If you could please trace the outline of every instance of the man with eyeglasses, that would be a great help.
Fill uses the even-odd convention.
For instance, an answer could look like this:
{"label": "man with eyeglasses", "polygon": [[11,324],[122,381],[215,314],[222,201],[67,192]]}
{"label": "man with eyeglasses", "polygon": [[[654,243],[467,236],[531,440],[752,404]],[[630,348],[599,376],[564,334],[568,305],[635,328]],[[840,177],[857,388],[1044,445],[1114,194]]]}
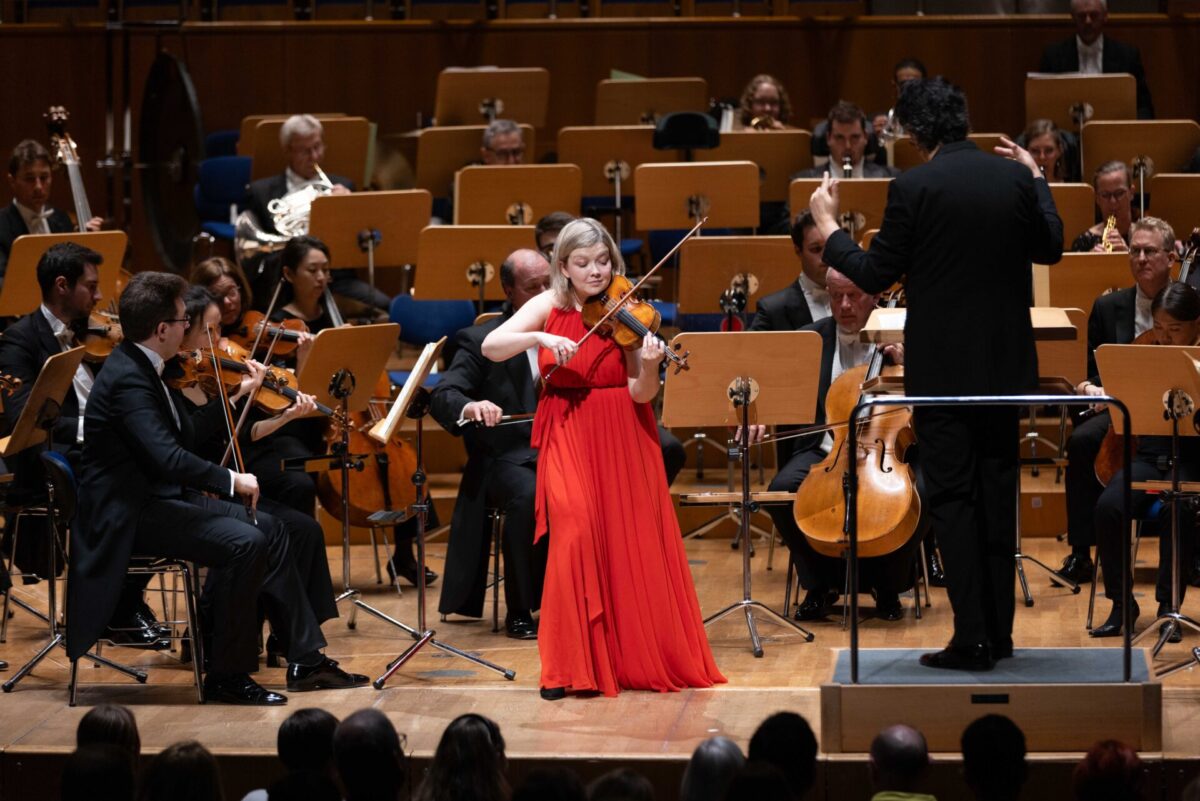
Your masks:
{"label": "man with eyeglasses", "polygon": [[[1095,203],[1100,221],[1083,232],[1076,238],[1071,248],[1072,252],[1106,252],[1111,245],[1111,252],[1127,252],[1130,227],[1132,221],[1134,189],[1130,170],[1124,162],[1113,160],[1103,164],[1095,171],[1092,182],[1095,193]],[[1106,224],[1111,217],[1116,221],[1114,227],[1110,230]]]}
{"label": "man with eyeglasses", "polygon": [[481,150],[481,160],[484,165],[493,166],[503,166],[520,165],[524,163],[525,147],[522,130],[516,122],[506,119],[496,119],[488,125],[483,134]]}
{"label": "man with eyeglasses", "polygon": [[[1131,224],[1129,251],[1132,286],[1103,295],[1094,302],[1088,321],[1088,378],[1077,387],[1077,393],[1083,395],[1104,395],[1094,353],[1103,344],[1128,344],[1154,327],[1150,308],[1152,300],[1169,282],[1171,264],[1174,258],[1174,233],[1170,225],[1158,218],[1147,217]],[[1072,549],[1058,572],[1077,582],[1090,580],[1094,568],[1090,547],[1095,544],[1094,510],[1102,489],[1096,478],[1094,468],[1095,459],[1110,424],[1110,414],[1105,411],[1076,424],[1067,444],[1068,462],[1065,473],[1068,541]]]}

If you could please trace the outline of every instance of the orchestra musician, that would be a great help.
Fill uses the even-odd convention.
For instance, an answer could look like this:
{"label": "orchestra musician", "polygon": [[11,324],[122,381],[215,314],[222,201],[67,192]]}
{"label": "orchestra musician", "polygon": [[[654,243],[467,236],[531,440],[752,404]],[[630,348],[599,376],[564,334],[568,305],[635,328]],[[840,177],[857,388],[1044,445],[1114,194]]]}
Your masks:
{"label": "orchestra musician", "polygon": [[[928,161],[892,181],[881,229],[864,253],[838,225],[837,183],[827,177],[809,201],[820,231],[826,236],[825,261],[867,292],[883,291],[906,275],[905,390],[909,396],[1001,395],[1028,392],[1038,387],[1037,359],[1030,316],[1032,260],[1052,265],[1062,257],[1062,227],[1048,186],[1029,153],[1007,139],[997,151],[1008,160],[983,153],[967,138],[970,128],[965,94],[942,78],[905,82],[895,111],[899,120]],[[1004,406],[914,407],[914,421],[931,520],[946,568],[948,592],[954,612],[954,635],[945,650],[921,656],[923,666],[988,671],[996,659],[1012,656],[1015,508],[1019,482],[1018,409]]]}
{"label": "orchestra musician", "polygon": [[[268,233],[278,234],[273,217],[268,208],[270,201],[283,198],[310,186],[323,184],[318,168],[325,157],[324,127],[319,120],[308,114],[290,116],[280,128],[279,139],[287,164],[283,173],[253,181],[248,185],[247,210],[253,214],[261,228]],[[353,268],[334,271],[329,287],[333,293],[384,311],[389,308],[390,298],[359,278]],[[273,260],[268,258],[269,267],[250,270],[255,279],[255,293],[261,301],[270,297],[278,276]],[[355,187],[351,179],[328,173],[330,185],[329,193],[333,195],[349,194]]]}
{"label": "orchestra musician", "polygon": [[[1091,630],[1091,637],[1113,637],[1121,635],[1125,600],[1122,594],[1121,550],[1124,546],[1123,501],[1123,476],[1119,470],[1102,492],[1095,507],[1095,527],[1105,595],[1112,603],[1110,614],[1103,624]],[[1159,345],[1196,345],[1200,340],[1200,294],[1187,284],[1171,282],[1155,295],[1152,303],[1153,333]],[[1171,472],[1167,464],[1172,452],[1171,438],[1166,436],[1142,436],[1137,438],[1130,479],[1136,481],[1169,479]],[[1159,536],[1159,562],[1155,593],[1159,616],[1170,610],[1172,602],[1172,534],[1165,529]],[[1183,499],[1179,515],[1181,580],[1179,584],[1181,603],[1187,586],[1187,568],[1191,565],[1196,543],[1196,516],[1193,507]],[[1192,437],[1181,437],[1179,445],[1179,478],[1183,481],[1200,481],[1200,441]],[[1173,246],[1174,238],[1159,230],[1144,242],[1136,228],[1131,250],[1138,253],[1149,248],[1156,259]],[[1144,515],[1154,498],[1143,491],[1133,490],[1131,514],[1136,517]],[[1141,612],[1136,600],[1131,600],[1130,618],[1132,626]],[[1169,641],[1181,642],[1181,627],[1175,626]],[[1134,586],[1131,563],[1125,577],[1129,587]]]}
{"label": "orchestra musician", "polygon": [[[100,299],[98,269],[103,260],[100,253],[72,242],[62,242],[49,247],[37,264],[37,277],[43,298],[40,306],[8,327],[0,339],[0,373],[21,379],[21,386],[4,402],[8,425],[14,425],[24,410],[35,382],[48,357],[80,345],[80,333],[86,331],[90,314]],[[126,576],[121,583],[121,594],[104,637],[118,645],[158,649],[170,646],[163,638],[165,632],[142,596],[149,576]],[[83,361],[75,373],[72,390],[64,397],[47,446],[67,457],[73,468],[79,470],[84,438],[84,412],[99,365]],[[10,461],[17,485],[39,498],[44,492],[45,476],[37,448],[27,449]],[[27,516],[22,521],[23,543],[49,544],[45,517]],[[39,554],[32,559],[34,572],[43,573],[48,562],[45,555]]]}
{"label": "orchestra musician", "polygon": [[[531,421],[496,427],[502,415],[527,414],[536,411],[539,376],[536,347],[502,362],[491,362],[480,352],[483,339],[550,284],[550,265],[536,250],[516,250],[501,264],[499,278],[507,299],[498,318],[458,331],[456,354],[431,394],[431,415],[451,434],[464,436],[468,458],[454,508],[439,612],[477,618],[482,617],[491,537],[485,511],[488,506],[503,510],[502,549],[504,556],[505,631],[511,639],[536,639],[538,629],[531,612],[539,608],[546,561],[545,541],[534,548],[534,492],[538,452],[530,446]],[[458,421],[473,421],[479,425],[465,428]]]}
{"label": "orchestra musician", "polygon": [[752,78],[745,87],[741,96],[736,120],[738,129],[753,131],[787,130],[792,111],[791,103],[787,91],[779,80],[768,74],[760,74]]}
{"label": "orchestra musician", "polygon": [[[1132,202],[1135,192],[1132,174],[1128,166],[1123,161],[1113,160],[1100,165],[1094,173],[1092,182],[1095,193],[1095,203],[1100,221],[1077,236],[1070,249],[1074,252],[1127,252],[1129,234],[1134,212]],[[1110,219],[1116,224],[1112,227],[1107,226]]]}
{"label": "orchestra musician", "polygon": [[[257,668],[256,607],[260,600],[289,636],[287,687],[292,691],[361,686],[368,677],[344,672],[321,652],[325,642],[295,569],[282,523],[265,513],[252,511],[260,493],[254,475],[221,468],[191,452],[194,443],[208,438],[197,430],[176,392],[167,389],[160,376],[165,363],[180,351],[188,325],[183,298],[187,282],[171,273],[142,272],[132,277],[120,297],[120,316],[125,338],[114,350],[96,380],[85,411],[85,431],[77,517],[71,533],[67,644],[71,661],[79,659],[101,635],[115,605],[131,554],[187,559],[210,568],[203,598],[206,628],[213,636],[205,688],[207,700],[233,704],[276,705],[286,703],[286,697],[263,688],[248,675]],[[244,504],[207,496],[202,491],[242,499]],[[244,380],[236,395],[248,390]]]}
{"label": "orchestra musician", "polygon": [[[871,347],[858,338],[880,296],[865,293],[834,269],[829,269],[827,275],[832,314],[800,329],[819,333],[823,339],[815,424],[841,422],[826,420],[824,414],[825,399],[830,387],[845,371],[870,361]],[[846,573],[846,565],[842,560],[823,555],[814,550],[797,524],[793,506],[771,506],[766,507],[791,554],[801,585],[808,592],[794,615],[801,622],[825,618],[839,597]],[[900,620],[903,616],[899,594],[912,586],[914,558],[913,549],[922,541],[920,531],[905,546],[884,556],[861,560],[859,587],[874,594],[877,618],[888,621]],[[827,457],[833,443],[833,436],[825,432],[805,437],[793,448],[768,488],[772,491],[796,492],[814,465]],[[903,364],[903,345],[888,345],[881,348],[884,356],[897,364]],[[753,426],[750,439],[760,440],[765,426]]]}
{"label": "orchestra musician", "polygon": [[[888,156],[887,149],[883,147],[884,137],[890,134],[895,137],[902,136],[903,132],[893,117],[889,127],[889,111],[872,115],[869,131],[874,137],[874,161],[879,165],[888,166]],[[891,83],[895,98],[899,96],[900,88],[905,81],[915,79],[922,79],[926,77],[926,68],[918,58],[907,57],[900,60],[894,65]],[[829,130],[830,122],[827,117],[814,126],[810,147],[814,158],[814,166],[821,167],[831,162],[829,146],[826,141]],[[834,162],[834,168],[840,168],[840,162]],[[811,177],[820,177],[819,173]]]}
{"label": "orchestra musician", "polygon": [[1018,142],[1028,150],[1048,182],[1077,182],[1079,178],[1079,169],[1076,149],[1068,146],[1067,135],[1050,119],[1036,119],[1028,125]]}
{"label": "orchestra musician", "polygon": [[549,261],[552,255],[555,242],[563,227],[576,218],[570,213],[558,211],[560,212],[550,212],[539,219],[535,226],[535,237],[536,249]]}
{"label": "orchestra musician", "polygon": [[487,126],[483,134],[480,155],[481,162],[487,166],[508,165],[519,165],[524,163],[526,147],[523,137],[523,133],[518,123],[508,119],[495,119]]}
{"label": "orchestra musician", "polygon": [[[860,107],[843,99],[829,110],[826,121],[825,140],[828,151],[828,169],[839,177],[843,177],[843,166],[848,164],[852,173],[849,178],[888,178],[898,176],[901,172],[895,168],[865,157],[866,151],[873,138],[873,127]],[[815,166],[797,173],[793,178],[820,178],[827,167]]]}
{"label": "orchestra musician", "polygon": [[708,686],[724,681],[712,657],[654,432],[656,424],[650,403],[660,390],[659,366],[665,355],[665,343],[648,333],[635,350],[624,351],[608,333],[584,338],[583,301],[608,289],[614,275],[625,272],[620,253],[608,232],[594,219],[578,219],[562,229],[552,258],[551,289],[531,299],[482,341],[482,354],[500,363],[538,347],[539,369],[545,381],[530,442],[539,449],[536,494],[536,538],[541,539],[552,529],[539,630],[542,698],[562,699],[568,690],[616,695],[621,688],[665,691]]}
{"label": "orchestra musician", "polygon": [[[1163,241],[1174,242],[1174,231],[1166,222],[1154,217],[1147,217],[1130,224],[1131,247],[1129,263],[1134,285],[1102,295],[1093,303],[1088,322],[1088,377],[1075,389],[1079,395],[1104,395],[1094,353],[1097,347],[1107,344],[1129,344],[1153,328],[1152,301],[1169,283],[1174,250],[1154,251]],[[1076,423],[1067,442],[1067,461],[1064,483],[1066,501],[1068,542],[1072,549],[1058,572],[1077,583],[1092,578],[1091,546],[1095,544],[1094,511],[1102,489],[1095,475],[1094,464],[1104,438],[1111,425],[1110,413],[1104,411]]]}
{"label": "orchestra musician", "polygon": [[[0,212],[0,285],[2,282],[13,243],[19,236],[30,234],[65,233],[77,230],[67,213],[49,206],[53,175],[53,159],[45,147],[35,140],[23,140],[13,149],[8,166],[8,183],[13,195],[12,202]],[[99,231],[103,222],[101,217],[94,217],[85,224],[86,231]]]}

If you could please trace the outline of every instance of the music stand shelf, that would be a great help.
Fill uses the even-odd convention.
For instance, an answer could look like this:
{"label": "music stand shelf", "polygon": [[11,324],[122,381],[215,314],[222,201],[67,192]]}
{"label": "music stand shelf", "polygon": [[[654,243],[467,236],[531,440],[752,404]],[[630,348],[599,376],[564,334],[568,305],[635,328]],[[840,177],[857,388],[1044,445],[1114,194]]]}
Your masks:
{"label": "music stand shelf", "polygon": [[462,169],[456,174],[454,219],[456,225],[532,225],[543,216],[554,211],[564,211],[574,215],[579,215],[582,195],[582,172],[578,166],[571,164],[547,165],[471,166]]}
{"label": "music stand shelf", "polygon": [[1031,73],[1026,77],[1025,92],[1026,125],[1036,119],[1051,119],[1061,130],[1078,131],[1081,124],[1093,120],[1131,120],[1136,118],[1136,82],[1132,75],[1121,73],[1095,75]]}
{"label": "music stand shelf", "polygon": [[99,268],[99,289],[103,299],[102,304],[115,300],[119,296],[118,286],[128,240],[124,231],[99,231],[50,234],[24,235],[17,238],[13,243],[0,292],[0,316],[21,316],[37,309],[42,301],[41,290],[36,278],[36,267],[43,254],[52,246],[64,242],[72,242],[96,250],[104,259]]}
{"label": "music stand shelf", "polygon": [[[436,198],[451,197],[455,175],[460,169],[479,162],[483,135],[487,125],[465,125],[461,126],[438,126],[423,129],[417,133],[416,156],[416,187],[427,190]],[[532,126],[524,123],[521,127],[526,153],[536,153],[536,132]]]}
{"label": "music stand shelf", "polygon": [[[339,116],[322,120],[323,134],[326,150],[326,159],[320,164],[325,173],[345,175],[362,188],[369,183],[374,141],[375,125],[365,117],[351,117]],[[288,163],[279,142],[279,132],[286,118],[268,117],[258,122],[253,130],[251,181],[283,173]]]}
{"label": "music stand shelf", "polygon": [[418,267],[414,282],[414,297],[423,300],[437,300],[463,299],[477,301],[481,313],[487,301],[502,301],[505,296],[499,280],[499,266],[514,250],[533,247],[535,240],[533,226],[428,226],[421,232],[418,242]]}
{"label": "music stand shelf", "polygon": [[506,118],[538,128],[544,127],[548,102],[550,78],[549,71],[543,68],[499,68],[489,67],[473,68],[452,67],[441,70],[437,81],[434,117],[438,126],[485,124],[496,118]]}
{"label": "music stand shelf", "polygon": [[757,165],[748,161],[724,162],[657,163],[640,165],[635,169],[636,191],[636,225],[639,230],[690,229],[701,218],[708,217],[708,227],[754,228],[759,220],[760,179]]}
{"label": "music stand shelf", "polygon": [[689,239],[680,250],[680,276],[678,314],[704,314],[720,312],[719,293],[726,288],[744,293],[746,310],[750,312],[763,296],[784,288],[796,280],[800,267],[793,242],[789,236],[730,237],[713,236]]}
{"label": "music stand shelf", "polygon": [[598,82],[596,90],[595,124],[599,126],[630,125],[654,125],[661,116],[670,113],[684,111],[706,111],[708,104],[708,88],[705,79],[697,77],[659,78],[629,80],[607,79]]}
{"label": "music stand shelf", "polygon": [[[892,179],[853,179],[843,180],[838,183],[841,210],[840,217],[846,218],[853,226],[852,237],[857,239],[859,232],[879,228],[882,222],[889,187]],[[822,178],[803,178],[792,180],[789,187],[789,207],[797,211],[808,207],[812,193],[821,185]]]}

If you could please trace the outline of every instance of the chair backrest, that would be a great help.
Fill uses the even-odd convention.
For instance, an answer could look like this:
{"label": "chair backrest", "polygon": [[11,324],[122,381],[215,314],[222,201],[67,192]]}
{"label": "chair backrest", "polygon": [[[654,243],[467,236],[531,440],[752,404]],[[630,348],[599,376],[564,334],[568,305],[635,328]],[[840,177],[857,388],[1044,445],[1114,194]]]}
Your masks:
{"label": "chair backrest", "polygon": [[230,205],[244,203],[246,196],[246,189],[249,182],[251,166],[251,158],[243,156],[219,156],[202,160],[198,166],[198,175],[195,196],[197,210],[202,220],[228,221]]}
{"label": "chair backrest", "polygon": [[407,294],[402,294],[393,299],[390,309],[390,320],[400,324],[402,341],[416,345],[423,345],[435,341],[443,336],[451,337],[459,330],[473,324],[476,314],[475,304],[468,300],[418,300]]}
{"label": "chair backrest", "polygon": [[46,475],[47,481],[53,491],[53,501],[59,520],[69,522],[74,516],[77,503],[77,483],[72,467],[64,455],[55,451],[45,451],[40,456]]}

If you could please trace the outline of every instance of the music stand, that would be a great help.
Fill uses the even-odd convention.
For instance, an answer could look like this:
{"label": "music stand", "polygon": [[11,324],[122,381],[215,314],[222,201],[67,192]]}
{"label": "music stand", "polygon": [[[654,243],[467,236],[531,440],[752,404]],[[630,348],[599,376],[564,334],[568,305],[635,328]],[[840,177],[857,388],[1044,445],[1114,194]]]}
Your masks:
{"label": "music stand", "polygon": [[1034,306],[1041,307],[1077,308],[1090,310],[1098,297],[1107,292],[1129,286],[1131,282],[1130,262],[1128,253],[1064,253],[1062,259],[1054,265],[1033,265]]}
{"label": "music stand", "polygon": [[435,631],[427,627],[426,608],[425,555],[425,526],[431,502],[425,489],[426,479],[423,458],[423,421],[429,410],[429,392],[422,387],[437,361],[447,337],[443,337],[436,342],[426,345],[386,417],[375,425],[369,433],[373,439],[386,443],[399,425],[403,416],[416,421],[415,449],[416,453],[416,468],[412,478],[415,489],[415,500],[411,508],[417,521],[417,567],[418,577],[417,628],[412,627],[369,607],[363,607],[377,617],[409,633],[415,641],[388,665],[385,671],[372,685],[378,690],[382,690],[387,680],[424,646],[428,643],[445,652],[501,674],[510,681],[515,679],[515,671],[500,666],[434,638]]}
{"label": "music stand", "polygon": [[448,67],[439,72],[437,83],[434,118],[438,126],[486,124],[498,118],[506,118],[538,128],[544,127],[548,103],[550,74],[545,68]]}
{"label": "music stand", "polygon": [[[838,187],[840,208],[839,225],[850,234],[852,239],[858,240],[860,232],[881,227],[891,178],[883,179],[851,179],[839,180]],[[797,211],[808,207],[812,193],[823,183],[821,178],[803,178],[790,181],[789,200],[790,208]]]}
{"label": "music stand", "polygon": [[[677,335],[670,344],[676,350],[690,351],[691,370],[679,372],[668,371],[663,403],[663,424],[669,427],[741,426],[741,437],[736,450],[741,460],[740,539],[750,543],[749,519],[758,506],[750,491],[749,424],[801,424],[813,422],[817,405],[817,386],[823,343],[817,332],[787,332],[689,333]],[[750,547],[742,547],[743,597],[703,621],[707,626],[739,610],[744,612],[754,656],[761,659],[763,650],[752,611],[756,608],[802,633],[810,643],[814,635],[751,596]],[[764,358],[764,354],[775,354],[774,358]]]}
{"label": "music stand", "polygon": [[634,170],[643,163],[670,162],[674,157],[673,152],[656,150],[653,146],[653,127],[641,125],[597,127],[565,127],[559,131],[557,142],[560,163],[576,164],[582,171],[582,194],[589,199],[612,195],[615,215],[614,237],[618,245],[622,242],[622,214],[625,199],[635,196]]}
{"label": "music stand", "polygon": [[375,269],[377,265],[384,267],[404,267],[417,262],[417,243],[420,232],[429,222],[433,199],[427,190],[412,190],[356,193],[348,195],[329,195],[316,198],[311,205],[309,234],[322,240],[337,257],[337,266],[347,268],[366,267],[370,286],[375,287]]}
{"label": "music stand", "polygon": [[577,216],[581,207],[582,187],[582,171],[574,164],[548,164],[544,165],[468,166],[459,171],[455,178],[455,198],[454,219],[455,225],[534,225],[543,215],[556,211],[564,211]]}
{"label": "music stand", "polygon": [[1090,228],[1095,220],[1096,213],[1094,188],[1089,184],[1081,183],[1049,183],[1050,190],[1063,225],[1064,237],[1067,242],[1073,241],[1074,237]]}
{"label": "music stand", "polygon": [[1084,127],[1086,145],[1082,147],[1083,169],[1082,175],[1090,176],[1096,168],[1108,161],[1116,160],[1132,165],[1138,158],[1148,158],[1150,173],[1177,173],[1186,166],[1200,145],[1200,124],[1192,120],[1175,120],[1106,120],[1087,122]]}
{"label": "music stand", "polygon": [[706,79],[697,77],[683,78],[605,79],[597,82],[594,124],[598,126],[641,125],[654,125],[660,117],[669,113],[685,111],[705,111],[710,103]]}
{"label": "music stand", "polygon": [[1036,119],[1051,119],[1060,129],[1079,132],[1081,174],[1086,175],[1083,169],[1083,155],[1085,144],[1084,127],[1090,120],[1136,120],[1136,82],[1132,75],[1125,73],[1081,75],[1077,73],[1059,74],[1029,73],[1026,78],[1025,92],[1026,124]]}
{"label": "music stand", "polygon": [[[344,175],[361,187],[367,186],[370,176],[370,162],[373,155],[375,125],[365,117],[338,117],[322,120],[323,138],[326,148],[326,157],[320,166],[328,174]],[[286,118],[269,118],[259,122],[254,130],[251,171],[251,181],[280,174],[287,168],[287,160],[279,141],[279,132]]]}
{"label": "music stand", "polygon": [[636,190],[636,223],[639,230],[688,229],[707,216],[709,227],[755,228],[759,220],[759,171],[757,165],[748,161],[728,162],[655,163],[639,165],[635,170]]}
{"label": "music stand", "polygon": [[0,292],[0,317],[22,316],[37,309],[42,300],[42,293],[36,278],[36,267],[43,254],[52,246],[64,242],[73,242],[101,253],[104,262],[98,268],[100,293],[106,301],[114,300],[119,296],[118,285],[128,239],[124,231],[101,231],[27,235],[19,236],[13,243]]}
{"label": "music stand", "polygon": [[[479,162],[482,137],[487,125],[464,125],[460,126],[442,126],[423,129],[417,134],[416,155],[416,187],[430,191],[435,198],[449,198],[453,189],[455,174],[464,167]],[[535,128],[523,123],[520,127],[527,154],[535,152]]]}
{"label": "music stand", "polygon": [[[365,410],[368,406],[378,378],[385,369],[388,358],[394,351],[399,334],[399,325],[395,323],[324,329],[316,335],[311,350],[298,374],[298,385],[324,405],[339,408],[345,416]],[[308,472],[320,472],[337,469],[342,471],[342,567],[343,589],[334,602],[353,601],[347,623],[348,628],[356,629],[356,610],[361,608],[374,614],[382,614],[361,600],[361,593],[351,585],[350,564],[349,469],[359,469],[363,455],[348,453],[348,432],[343,430],[342,443],[335,443],[330,455],[301,459],[296,462],[285,460],[285,469],[297,467]]]}
{"label": "music stand", "polygon": [[[277,120],[281,123],[293,115],[285,114],[256,114],[243,117],[239,127],[239,136],[236,147],[236,155],[253,157],[254,149],[255,129],[259,123],[268,120]],[[309,114],[323,123],[327,119],[347,117],[346,113],[336,112],[314,113]]]}
{"label": "music stand", "polygon": [[[83,347],[77,347],[51,355],[42,367],[11,434],[0,440],[0,456],[6,458],[47,441],[51,431],[60,414],[61,405],[68,392],[73,391],[73,378],[84,356]],[[51,519],[51,536],[54,541],[49,550],[49,569],[46,577],[48,596],[48,614],[49,638],[42,648],[0,687],[5,693],[9,692],[45,658],[57,646],[65,647],[65,633],[59,630],[58,623],[57,580],[54,569],[56,553],[62,549],[53,503],[53,488],[48,486],[50,498],[47,508],[47,517]],[[84,656],[101,665],[112,668],[144,684],[148,678],[146,673],[88,652]],[[38,617],[42,615],[15,597],[15,602]],[[7,615],[7,599],[3,611]]]}
{"label": "music stand", "polygon": [[418,240],[418,268],[414,282],[413,296],[421,300],[438,299],[463,299],[476,301],[479,313],[483,312],[488,301],[503,301],[505,296],[499,281],[499,267],[515,249],[532,249],[535,243],[534,228],[530,226],[429,226],[422,231]]}
{"label": "music stand", "polygon": [[1178,238],[1186,241],[1189,233],[1200,221],[1200,175],[1190,174],[1158,174],[1151,177],[1151,213],[1171,224]]}
{"label": "music stand", "polygon": [[802,170],[812,167],[811,132],[804,130],[793,129],[776,131],[737,131],[722,133],[718,147],[707,150],[696,150],[695,157],[696,162],[723,161],[751,161],[759,167],[761,179],[760,201],[764,203],[787,201],[790,176]]}
{"label": "music stand", "polygon": [[1129,410],[1132,434],[1139,436],[1168,436],[1171,440],[1171,455],[1169,464],[1170,488],[1163,496],[1171,511],[1170,533],[1172,544],[1172,593],[1170,610],[1159,615],[1141,632],[1133,636],[1131,644],[1135,644],[1161,624],[1166,624],[1151,652],[1156,656],[1176,629],[1185,625],[1200,633],[1200,623],[1181,613],[1180,510],[1180,499],[1195,492],[1182,492],[1179,471],[1179,441],[1181,436],[1195,436],[1200,432],[1195,425],[1195,400],[1200,397],[1200,375],[1195,360],[1200,357],[1200,348],[1170,346],[1104,345],[1096,349],[1096,359],[1106,393],[1121,400]]}

